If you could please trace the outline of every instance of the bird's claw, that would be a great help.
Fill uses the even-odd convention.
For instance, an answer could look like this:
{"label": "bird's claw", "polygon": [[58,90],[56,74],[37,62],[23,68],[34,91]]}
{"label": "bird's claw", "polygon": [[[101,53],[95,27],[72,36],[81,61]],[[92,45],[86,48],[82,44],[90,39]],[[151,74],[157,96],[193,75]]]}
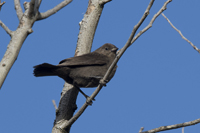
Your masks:
{"label": "bird's claw", "polygon": [[108,80],[105,80],[101,79],[99,83],[103,86],[107,87],[106,86],[106,85],[108,82]]}
{"label": "bird's claw", "polygon": [[91,98],[89,96],[86,98],[86,102],[88,105],[92,105],[93,103],[93,101],[95,101],[94,97],[91,101]]}

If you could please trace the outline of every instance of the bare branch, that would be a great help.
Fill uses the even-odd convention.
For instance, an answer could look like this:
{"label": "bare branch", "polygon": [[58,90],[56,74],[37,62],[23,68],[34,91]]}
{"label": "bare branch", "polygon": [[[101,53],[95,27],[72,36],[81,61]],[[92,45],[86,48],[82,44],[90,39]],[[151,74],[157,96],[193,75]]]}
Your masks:
{"label": "bare branch", "polygon": [[149,24],[150,25],[148,25],[141,31],[135,36],[131,42],[131,44],[137,40],[140,36],[150,28],[152,27],[152,25],[157,17],[165,10],[168,9],[166,7],[168,3],[169,3],[173,0],[167,0],[159,11],[154,15]]}
{"label": "bare branch", "polygon": [[23,13],[20,3],[20,0],[14,0],[14,2],[16,13],[18,17],[19,20],[21,20]]}
{"label": "bare branch", "polygon": [[182,127],[182,133],[184,133],[184,127]]}
{"label": "bare branch", "polygon": [[54,14],[67,5],[71,2],[73,1],[71,0],[65,0],[53,8],[43,13],[39,13],[37,20],[41,20],[46,18]]}
{"label": "bare branch", "polygon": [[[101,89],[103,87],[101,83],[105,81],[108,77],[110,73],[114,67],[117,63],[118,61],[125,51],[131,44],[133,38],[137,30],[144,21],[148,14],[149,14],[149,10],[150,10],[155,0],[151,0],[144,14],[141,19],[135,27],[134,25],[134,28],[129,38],[124,47],[120,50],[119,54],[118,54],[113,62],[107,71],[104,77],[100,82],[100,83],[97,88],[93,93],[87,100],[77,113],[68,121],[64,122],[61,126],[57,127],[58,128],[62,129],[66,127],[70,127],[79,117],[84,111],[88,106],[88,104],[86,104],[92,102],[92,99],[94,99]],[[166,5],[173,0],[168,0],[161,9],[163,9],[158,12],[159,14],[159,15],[166,9]],[[157,15],[152,18],[154,18],[153,21],[157,18],[158,15],[156,14]],[[153,23],[152,20],[151,22]]]}
{"label": "bare branch", "polygon": [[146,131],[140,133],[154,133],[168,130],[175,129],[188,126],[194,125],[200,123],[200,119],[196,119],[196,120],[183,123],[179,124],[172,125],[166,126],[161,126],[161,127]]}
{"label": "bare branch", "polygon": [[[11,39],[7,47],[7,49],[0,63],[0,88],[1,88],[10,70],[17,58],[21,48],[25,40],[29,34],[33,32],[32,27],[36,20],[37,20],[38,12],[34,13],[35,0],[31,0],[30,2],[24,2],[24,6],[25,10],[23,14],[22,11],[20,4],[20,0],[14,0],[15,4],[15,7],[17,12],[18,18],[20,21],[20,22],[16,30],[12,32],[13,31],[9,30],[0,20],[0,24],[4,29],[11,37]],[[42,0],[36,0],[38,1],[37,6],[38,6],[40,5],[41,1]]]}
{"label": "bare branch", "polygon": [[[88,106],[86,102],[83,106],[79,111],[79,113],[74,115],[74,118],[73,116],[74,112],[77,108],[76,104],[76,100],[79,90],[74,87],[66,83],[65,84],[62,93],[61,99],[59,103],[58,111],[60,112],[56,113],[56,118],[53,129],[52,128],[52,133],[63,133],[63,129],[67,132],[69,132],[70,127],[82,113],[86,108]],[[99,4],[99,0],[89,0],[88,7],[83,19],[80,23],[80,29],[78,37],[77,46],[75,53],[75,56],[77,56],[88,53],[90,52],[95,32],[104,6]]]}
{"label": "bare branch", "polygon": [[12,36],[12,32],[0,19],[0,26],[11,36]]}
{"label": "bare branch", "polygon": [[58,109],[56,104],[55,100],[52,100],[52,102],[54,106],[55,109],[57,110]]}
{"label": "bare branch", "polygon": [[127,44],[127,48],[133,43],[131,41],[135,35],[136,32],[141,25],[149,14],[149,12],[155,0],[151,0],[145,12],[142,17],[138,23],[138,24],[135,25],[129,38],[126,44]]}
{"label": "bare branch", "polygon": [[1,1],[1,0],[0,1],[0,11],[2,7],[5,3],[5,0],[2,4]]}
{"label": "bare branch", "polygon": [[162,12],[162,15],[168,22],[172,27],[174,29],[179,33],[181,37],[189,43],[198,53],[200,53],[200,49],[199,49],[190,41],[185,37],[183,35],[180,30],[177,29],[170,21]]}
{"label": "bare branch", "polygon": [[[64,121],[61,125],[57,126],[58,129],[63,129],[67,127],[70,127],[80,116],[88,106],[89,105],[87,104],[92,102],[92,99],[94,99],[101,89],[103,87],[102,84],[99,84],[97,88],[87,100],[80,109],[69,121],[65,120],[64,119],[65,123]],[[118,55],[123,52],[121,50],[115,59],[112,64],[109,68],[103,79],[99,82],[101,82],[105,81],[108,77],[110,73],[116,64],[119,59],[120,56]],[[150,10],[150,9],[153,4],[153,2],[156,0],[151,0],[151,1],[148,7],[148,10]],[[129,45],[131,41],[132,37],[131,39],[128,40],[130,41],[127,41],[126,45]],[[131,35],[131,36],[135,36],[133,35],[132,35],[133,33],[133,31]],[[143,16],[142,19],[144,19]],[[135,30],[134,34],[136,32]],[[137,27],[136,29],[138,29]]]}

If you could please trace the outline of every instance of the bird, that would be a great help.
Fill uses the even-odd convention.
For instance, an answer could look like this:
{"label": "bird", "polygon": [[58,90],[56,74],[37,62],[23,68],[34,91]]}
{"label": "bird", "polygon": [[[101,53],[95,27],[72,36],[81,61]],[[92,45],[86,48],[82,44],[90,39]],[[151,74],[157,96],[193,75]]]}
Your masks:
{"label": "bird", "polygon": [[[88,88],[97,87],[99,84],[101,79],[103,78],[107,71],[110,66],[116,57],[118,48],[114,45],[109,43],[106,43],[99,48],[94,51],[90,53],[65,59],[61,61],[60,61],[58,65],[54,65],[47,63],[45,63],[34,66],[34,70],[33,73],[35,77],[50,76],[57,76],[63,79],[68,83],[75,86],[87,99],[89,97],[79,88]],[[109,82],[111,80],[115,73],[117,68],[117,64],[115,66],[110,74],[105,82]]]}

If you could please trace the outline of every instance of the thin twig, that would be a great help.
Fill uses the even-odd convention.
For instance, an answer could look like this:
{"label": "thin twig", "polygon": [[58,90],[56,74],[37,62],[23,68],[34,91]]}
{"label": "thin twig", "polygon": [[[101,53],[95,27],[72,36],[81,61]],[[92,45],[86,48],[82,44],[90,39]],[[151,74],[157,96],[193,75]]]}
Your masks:
{"label": "thin twig", "polygon": [[14,4],[17,16],[19,20],[21,20],[23,13],[20,3],[20,0],[14,0]]}
{"label": "thin twig", "polygon": [[52,15],[54,14],[67,5],[73,1],[71,0],[65,0],[63,1],[59,4],[53,8],[43,13],[39,13],[37,20],[41,20],[47,18]]}
{"label": "thin twig", "polygon": [[148,25],[135,36],[131,42],[131,44],[137,40],[140,36],[150,28],[152,27],[152,25],[157,17],[165,10],[168,9],[166,7],[168,3],[169,3],[173,0],[167,0],[162,7],[153,17]]}
{"label": "thin twig", "polygon": [[181,37],[189,43],[196,51],[200,53],[200,49],[199,49],[190,41],[185,37],[183,35],[180,30],[177,29],[170,21],[162,12],[162,15],[168,22],[172,27],[174,29],[179,33]]}
{"label": "thin twig", "polygon": [[11,36],[12,36],[12,32],[0,19],[0,26]]}
{"label": "thin twig", "polygon": [[184,133],[184,127],[182,127],[182,133]]}
{"label": "thin twig", "polygon": [[1,0],[0,1],[0,11],[2,7],[5,3],[5,1],[1,3]]}
{"label": "thin twig", "polygon": [[56,104],[55,100],[52,100],[52,102],[54,106],[55,109],[57,110],[58,109]]}
{"label": "thin twig", "polygon": [[179,124],[172,125],[166,126],[161,126],[161,127],[146,131],[140,133],[155,133],[168,130],[175,129],[188,126],[194,125],[200,123],[200,119],[196,119],[196,120],[183,123]]}

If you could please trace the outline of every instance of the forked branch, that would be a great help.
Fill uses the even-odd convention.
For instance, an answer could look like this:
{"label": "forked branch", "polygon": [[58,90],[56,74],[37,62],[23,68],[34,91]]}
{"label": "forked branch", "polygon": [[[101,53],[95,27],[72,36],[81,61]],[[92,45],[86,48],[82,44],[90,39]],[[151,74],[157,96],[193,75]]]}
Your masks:
{"label": "forked branch", "polygon": [[[41,0],[32,0],[29,2],[24,2],[24,6],[25,10],[23,14],[20,4],[20,0],[14,0],[15,6],[15,7],[19,21],[20,21],[18,26],[16,30],[15,31],[11,31],[2,21],[0,21],[0,25],[11,37],[11,39],[9,43],[6,51],[0,63],[0,88],[1,88],[10,70],[17,58],[21,48],[25,40],[29,34],[33,32],[32,27],[37,19],[38,15],[38,11]],[[37,9],[35,13],[34,9]],[[0,2],[1,4],[1,0]]]}
{"label": "forked branch", "polygon": [[148,25],[142,30],[132,39],[131,44],[135,42],[140,36],[150,28],[151,28],[155,20],[163,11],[167,9],[167,4],[171,2],[173,0],[167,0],[162,7],[153,17]]}
{"label": "forked branch", "polygon": [[63,1],[59,4],[53,8],[43,13],[39,13],[37,20],[41,20],[47,18],[52,15],[59,11],[60,10],[67,5],[73,1],[71,0],[65,0]]}

